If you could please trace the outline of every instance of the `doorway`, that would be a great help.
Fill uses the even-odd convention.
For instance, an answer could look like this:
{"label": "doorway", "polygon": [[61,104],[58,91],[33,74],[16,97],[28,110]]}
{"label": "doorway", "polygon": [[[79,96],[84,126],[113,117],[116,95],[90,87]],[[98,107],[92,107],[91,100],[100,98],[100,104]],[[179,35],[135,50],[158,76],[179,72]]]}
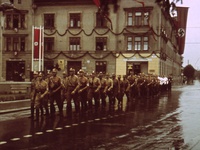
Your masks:
{"label": "doorway", "polygon": [[70,68],[71,68],[75,69],[76,75],[78,71],[82,68],[82,64],[81,61],[68,61],[67,64],[67,72],[69,72]]}
{"label": "doorway", "polygon": [[14,61],[10,60],[12,61],[6,61],[6,81],[24,81],[25,79],[25,61]]}

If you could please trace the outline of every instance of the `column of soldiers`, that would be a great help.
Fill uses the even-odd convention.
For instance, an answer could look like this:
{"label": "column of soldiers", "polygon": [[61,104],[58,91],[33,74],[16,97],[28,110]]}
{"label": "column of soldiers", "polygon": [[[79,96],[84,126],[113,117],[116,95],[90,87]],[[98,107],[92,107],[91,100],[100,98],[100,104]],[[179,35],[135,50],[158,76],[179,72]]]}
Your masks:
{"label": "column of soldiers", "polygon": [[[125,99],[127,104],[136,100],[141,97],[147,98],[151,98],[157,96],[160,92],[160,87],[162,86],[158,77],[157,76],[141,74],[137,75],[134,75],[133,71],[130,71],[130,75],[124,75],[122,78],[121,75],[116,76],[115,74],[110,75],[105,73],[105,75],[101,72],[97,75],[94,71],[90,74],[86,74],[82,69],[78,71],[77,76],[75,73],[75,69],[70,68],[69,73],[63,72],[63,76],[62,78],[57,75],[57,70],[53,69],[50,73],[49,71],[45,77],[41,71],[40,73],[34,72],[34,77],[32,81],[31,88],[31,118],[34,118],[34,110],[36,110],[35,114],[36,118],[34,119],[39,120],[39,116],[43,117],[45,109],[45,113],[46,117],[55,117],[56,110],[55,104],[57,106],[60,118],[64,116],[63,107],[65,100],[66,102],[66,117],[72,117],[72,114],[79,115],[86,112],[100,111],[105,109],[107,104],[106,99],[108,98],[109,109],[114,109],[117,103],[118,108],[122,109]],[[73,103],[75,107],[75,111],[73,113],[72,104]],[[172,80],[170,77],[170,82]],[[41,113],[41,115],[38,114]]]}

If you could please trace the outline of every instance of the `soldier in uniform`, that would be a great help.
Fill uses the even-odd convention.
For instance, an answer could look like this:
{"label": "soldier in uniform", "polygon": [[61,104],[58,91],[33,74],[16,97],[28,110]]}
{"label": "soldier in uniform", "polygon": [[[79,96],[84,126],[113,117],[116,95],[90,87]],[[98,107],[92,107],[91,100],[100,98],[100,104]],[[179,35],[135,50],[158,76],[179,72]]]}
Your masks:
{"label": "soldier in uniform", "polygon": [[118,81],[117,84],[117,92],[118,90],[117,95],[116,97],[118,101],[118,108],[121,109],[122,109],[123,105],[123,101],[124,91],[125,91],[123,81],[121,79],[121,75],[118,75],[117,80]]}
{"label": "soldier in uniform", "polygon": [[60,118],[61,117],[63,117],[63,103],[61,97],[61,90],[62,86],[61,79],[58,75],[57,77],[57,70],[54,68],[52,71],[52,76],[50,78],[50,90],[49,88],[50,92],[50,111],[52,118],[55,114],[55,109],[54,102],[55,100],[58,107],[59,111]]}
{"label": "soldier in uniform", "polygon": [[119,86],[118,81],[116,78],[116,76],[113,72],[112,76],[113,86],[113,95],[111,103],[111,107],[114,108],[116,99],[119,91],[118,88],[119,90],[118,84]]}
{"label": "soldier in uniform", "polygon": [[136,91],[137,93],[136,88],[136,79],[134,75],[134,73],[131,69],[130,74],[127,79],[128,79],[128,80],[130,84],[130,89],[129,90],[130,94],[129,92],[130,101],[131,103],[136,96]]}
{"label": "soldier in uniform", "polygon": [[41,110],[41,116],[43,116],[43,107],[47,110],[48,110],[48,106],[47,103],[44,102],[46,94],[48,93],[48,87],[47,82],[43,80],[43,74],[40,72],[38,76],[38,79],[35,85],[35,93],[36,91],[35,95],[36,93],[35,100],[36,116],[36,120],[39,120],[39,110]]}
{"label": "soldier in uniform", "polygon": [[79,76],[75,75],[75,69],[71,68],[70,68],[69,72],[70,74],[67,79],[66,84],[66,94],[67,106],[66,111],[67,109],[67,115],[70,116],[71,116],[72,112],[72,99],[73,99],[75,106],[75,110],[76,114],[78,114],[80,110],[80,103],[78,99],[77,89],[76,88],[78,85],[78,77]]}
{"label": "soldier in uniform", "polygon": [[79,70],[79,73],[78,84],[74,91],[78,91],[78,98],[81,104],[81,107],[82,111],[86,111],[87,109],[87,95],[88,83],[88,79],[89,78],[85,77],[84,72],[83,70]]}
{"label": "soldier in uniform", "polygon": [[124,92],[125,96],[126,94],[127,99],[127,103],[130,102],[130,84],[127,78],[127,75],[123,75],[123,80]]}
{"label": "soldier in uniform", "polygon": [[109,107],[111,107],[113,96],[113,81],[110,77],[108,73],[106,75],[106,79],[107,89],[106,89],[109,101]]}
{"label": "soldier in uniform", "polygon": [[100,84],[101,82],[100,95],[101,103],[103,110],[106,106],[106,98],[107,94],[106,96],[107,84],[106,80],[103,76],[103,74],[101,71],[99,74]]}
{"label": "soldier in uniform", "polygon": [[94,97],[95,105],[95,109],[97,110],[99,108],[100,94],[101,83],[99,78],[97,76],[96,78],[96,73],[93,71],[89,79],[89,83],[88,94],[88,104],[91,111],[92,107],[92,104],[93,106],[92,101]]}
{"label": "soldier in uniform", "polygon": [[61,91],[61,97],[63,104],[66,98],[66,87],[67,77],[68,79],[66,71],[63,71],[62,76],[63,74],[61,81],[62,86]]}
{"label": "soldier in uniform", "polygon": [[35,85],[37,80],[38,74],[37,70],[36,72],[35,70],[33,73],[33,79],[31,81],[31,91],[30,95],[31,103],[31,114],[30,118],[34,119],[32,118],[34,118],[34,114],[35,100],[35,94],[36,96],[35,91]]}

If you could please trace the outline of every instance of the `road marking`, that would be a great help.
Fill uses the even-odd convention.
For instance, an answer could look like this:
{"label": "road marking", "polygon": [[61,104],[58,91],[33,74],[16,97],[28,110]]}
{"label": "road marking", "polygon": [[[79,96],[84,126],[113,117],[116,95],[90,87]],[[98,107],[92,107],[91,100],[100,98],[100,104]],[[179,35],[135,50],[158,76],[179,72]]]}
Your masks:
{"label": "road marking", "polygon": [[78,126],[78,124],[72,124],[72,126]]}
{"label": "road marking", "polygon": [[22,137],[28,138],[32,137],[32,135],[25,135]]}
{"label": "road marking", "polygon": [[0,141],[0,145],[3,145],[7,143],[6,141]]}
{"label": "road marking", "polygon": [[42,132],[37,132],[34,134],[38,135],[42,135],[44,133]]}
{"label": "road marking", "polygon": [[97,118],[96,120],[95,118],[95,121],[99,121],[100,119],[101,118]]}
{"label": "road marking", "polygon": [[53,132],[53,130],[46,130],[47,133]]}
{"label": "road marking", "polygon": [[85,124],[84,120],[82,123],[81,121],[81,124]]}
{"label": "road marking", "polygon": [[64,128],[60,127],[58,127],[54,129],[58,130],[62,130]]}
{"label": "road marking", "polygon": [[94,122],[94,120],[88,120],[89,123]]}
{"label": "road marking", "polygon": [[19,141],[21,139],[19,138],[12,138],[11,141]]}
{"label": "road marking", "polygon": [[70,128],[71,126],[70,125],[66,125],[65,128]]}

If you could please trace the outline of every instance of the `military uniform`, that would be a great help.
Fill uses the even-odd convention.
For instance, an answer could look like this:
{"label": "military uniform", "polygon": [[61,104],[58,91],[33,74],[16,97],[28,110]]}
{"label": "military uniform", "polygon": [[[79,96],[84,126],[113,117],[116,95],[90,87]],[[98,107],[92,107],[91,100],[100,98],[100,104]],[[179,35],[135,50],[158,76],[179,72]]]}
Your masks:
{"label": "military uniform", "polygon": [[80,101],[81,105],[81,109],[82,111],[86,111],[87,109],[87,94],[88,90],[87,92],[88,88],[88,78],[84,76],[84,72],[83,70],[79,70],[78,84],[76,88],[75,87],[75,91],[78,91],[78,100]]}
{"label": "military uniform", "polygon": [[96,110],[99,106],[100,96],[100,91],[101,85],[100,80],[97,76],[96,78],[94,71],[89,79],[89,83],[88,94],[88,98],[89,108],[92,109],[92,100],[94,97],[95,105]]}
{"label": "military uniform", "polygon": [[66,110],[67,108],[67,114],[70,115],[71,115],[72,111],[72,104],[71,102],[73,98],[73,100],[75,105],[75,109],[76,113],[79,113],[80,109],[80,103],[78,99],[78,97],[77,90],[75,90],[78,84],[78,77],[79,76],[75,75],[75,70],[71,68],[70,70],[70,74],[67,79],[66,82],[66,94],[67,106]]}
{"label": "military uniform", "polygon": [[109,73],[108,75],[107,73],[106,78],[107,90],[106,90],[109,101],[109,106],[111,106],[113,99],[113,80],[109,77]]}
{"label": "military uniform", "polygon": [[48,115],[48,106],[46,102],[44,101],[46,100],[45,97],[48,92],[48,86],[47,82],[42,79],[41,74],[35,85],[35,100],[36,116],[37,121],[39,118],[39,110],[41,110],[41,116],[43,116],[43,106],[47,112],[46,112]]}
{"label": "military uniform", "polygon": [[61,98],[61,90],[62,86],[61,82],[61,78],[56,75],[57,72],[54,68],[52,72],[53,73],[51,77],[50,78],[50,90],[49,88],[50,92],[50,110],[51,116],[54,116],[55,114],[55,109],[54,102],[55,100],[58,107],[59,111],[59,114],[62,118],[63,114],[63,102]]}
{"label": "military uniform", "polygon": [[116,97],[118,101],[118,108],[120,108],[121,109],[123,105],[123,101],[124,91],[125,91],[123,81],[121,79],[121,75],[119,75],[117,79],[118,83],[117,81],[117,90],[118,92]]}
{"label": "military uniform", "polygon": [[36,72],[33,72],[34,77],[31,81],[31,90],[30,94],[31,104],[31,116],[29,117],[34,118],[34,114],[35,100],[35,94],[36,96],[35,91],[35,85],[37,80],[38,74],[38,72],[34,71]]}
{"label": "military uniform", "polygon": [[130,84],[128,80],[127,81],[127,76],[125,75],[124,74],[123,79],[124,93],[125,94],[127,98],[127,102],[130,102]]}
{"label": "military uniform", "polygon": [[106,97],[107,97],[106,93],[107,87],[107,83],[105,78],[103,78],[103,75],[101,71],[99,74],[99,77],[101,85],[100,92],[100,96],[102,108],[105,108],[106,106]]}

